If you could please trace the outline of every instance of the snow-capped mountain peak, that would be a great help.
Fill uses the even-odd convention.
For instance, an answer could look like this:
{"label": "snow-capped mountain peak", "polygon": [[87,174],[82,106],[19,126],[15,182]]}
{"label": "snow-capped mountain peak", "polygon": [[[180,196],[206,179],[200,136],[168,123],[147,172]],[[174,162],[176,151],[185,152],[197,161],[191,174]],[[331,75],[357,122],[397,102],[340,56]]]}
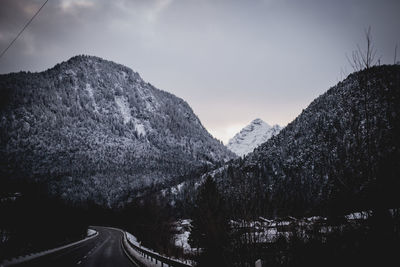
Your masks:
{"label": "snow-capped mountain peak", "polygon": [[243,156],[253,151],[256,147],[265,142],[270,138],[278,133],[282,128],[278,125],[270,126],[269,124],[258,118],[257,118],[244,128],[232,138],[229,141],[227,147],[233,152],[239,156]]}

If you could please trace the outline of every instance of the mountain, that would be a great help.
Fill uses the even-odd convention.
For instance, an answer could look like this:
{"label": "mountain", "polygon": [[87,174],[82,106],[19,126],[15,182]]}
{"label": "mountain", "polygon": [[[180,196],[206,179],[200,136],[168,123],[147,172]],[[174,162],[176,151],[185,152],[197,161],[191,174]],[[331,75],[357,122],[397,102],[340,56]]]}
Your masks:
{"label": "mountain", "polygon": [[2,183],[7,185],[7,181],[24,180],[45,181],[53,194],[60,195],[65,199],[77,202],[89,200],[111,206],[128,197],[137,194],[147,188],[160,187],[177,182],[184,175],[203,166],[210,166],[218,162],[229,160],[236,157],[223,144],[210,135],[185,101],[142,80],[139,74],[124,66],[92,56],[77,56],[48,70],[38,73],[23,72],[0,75],[0,171]]}
{"label": "mountain", "polygon": [[309,214],[341,214],[353,210],[367,210],[379,207],[398,207],[400,184],[400,65],[378,66],[352,74],[317,98],[293,121],[271,138],[242,159],[237,159],[214,171],[214,176],[233,214],[240,218],[252,212],[258,216],[303,216]]}
{"label": "mountain", "polygon": [[250,124],[245,127],[231,139],[229,141],[227,145],[228,149],[229,149],[239,156],[243,156],[253,151],[257,147],[261,144],[265,142],[273,136],[277,134],[282,128],[278,125],[271,126],[262,120],[257,118],[257,119],[253,120]]}

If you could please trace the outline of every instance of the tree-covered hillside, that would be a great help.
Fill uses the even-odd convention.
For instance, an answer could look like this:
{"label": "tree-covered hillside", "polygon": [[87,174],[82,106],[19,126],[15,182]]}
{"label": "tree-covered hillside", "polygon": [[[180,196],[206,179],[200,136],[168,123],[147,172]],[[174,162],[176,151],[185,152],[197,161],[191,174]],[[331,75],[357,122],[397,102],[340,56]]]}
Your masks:
{"label": "tree-covered hillside", "polygon": [[87,56],[77,56],[46,71],[38,73],[29,73],[23,72],[0,75],[0,171],[3,188],[11,181],[26,179],[37,179],[48,183],[53,193],[75,202],[90,200],[109,206],[146,188],[174,182],[179,177],[200,167],[236,157],[208,133],[187,103],[183,100],[157,88],[142,80],[139,74],[124,66],[95,57]]}
{"label": "tree-covered hillside", "polygon": [[269,216],[269,217],[290,215],[301,216],[308,214],[335,214],[356,209],[368,209],[378,207],[399,207],[400,174],[400,66],[394,66],[377,66],[351,75],[316,99],[292,122],[280,132],[243,159],[235,160],[216,172],[215,177],[231,208],[233,215],[244,216],[248,214]]}

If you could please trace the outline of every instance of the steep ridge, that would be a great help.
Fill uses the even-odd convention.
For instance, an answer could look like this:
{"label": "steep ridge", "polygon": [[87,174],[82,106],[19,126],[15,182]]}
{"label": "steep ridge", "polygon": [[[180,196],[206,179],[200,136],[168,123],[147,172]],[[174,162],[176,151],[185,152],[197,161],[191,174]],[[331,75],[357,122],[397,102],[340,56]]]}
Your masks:
{"label": "steep ridge", "polygon": [[278,125],[271,126],[262,120],[257,118],[258,119],[253,120],[250,124],[245,127],[231,139],[229,141],[227,145],[228,149],[229,149],[237,155],[242,156],[246,155],[251,152],[257,147],[261,144],[265,142],[273,136],[279,133],[282,128]]}
{"label": "steep ridge", "polygon": [[0,112],[0,170],[3,182],[19,179],[33,179],[48,182],[51,192],[75,202],[90,200],[110,206],[146,188],[173,183],[179,177],[204,165],[210,165],[231,159],[236,156],[208,133],[190,107],[185,101],[171,94],[161,90],[142,80],[139,74],[124,66],[92,56],[77,56],[46,71],[38,73],[28,73],[24,72],[0,75],[0,91],[1,95]]}
{"label": "steep ridge", "polygon": [[312,102],[294,121],[243,159],[236,160],[215,172],[214,176],[233,211],[241,210],[252,210],[269,217],[290,215],[321,214],[342,213],[351,210],[362,210],[380,207],[398,207],[400,184],[400,65],[380,66],[352,74]]}

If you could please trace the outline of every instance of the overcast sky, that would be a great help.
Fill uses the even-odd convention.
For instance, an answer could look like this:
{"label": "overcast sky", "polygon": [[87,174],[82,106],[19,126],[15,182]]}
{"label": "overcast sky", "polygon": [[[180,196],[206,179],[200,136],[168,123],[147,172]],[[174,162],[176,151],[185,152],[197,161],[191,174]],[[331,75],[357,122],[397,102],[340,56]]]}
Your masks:
{"label": "overcast sky", "polygon": [[[353,51],[357,44],[364,45],[364,29],[371,25],[373,38],[382,63],[393,63],[395,43],[400,46],[400,0],[345,0],[341,1],[299,0],[50,0],[41,12],[23,34],[0,60],[0,74],[22,70],[39,71],[44,70],[77,54],[94,55],[123,64],[138,72],[147,81],[186,100],[208,130],[216,137],[225,142],[244,126],[257,117],[271,124],[285,125],[291,121],[314,99],[343,77],[342,70],[348,74],[351,70],[344,55]],[[0,50],[4,49],[45,0],[0,0]]]}

